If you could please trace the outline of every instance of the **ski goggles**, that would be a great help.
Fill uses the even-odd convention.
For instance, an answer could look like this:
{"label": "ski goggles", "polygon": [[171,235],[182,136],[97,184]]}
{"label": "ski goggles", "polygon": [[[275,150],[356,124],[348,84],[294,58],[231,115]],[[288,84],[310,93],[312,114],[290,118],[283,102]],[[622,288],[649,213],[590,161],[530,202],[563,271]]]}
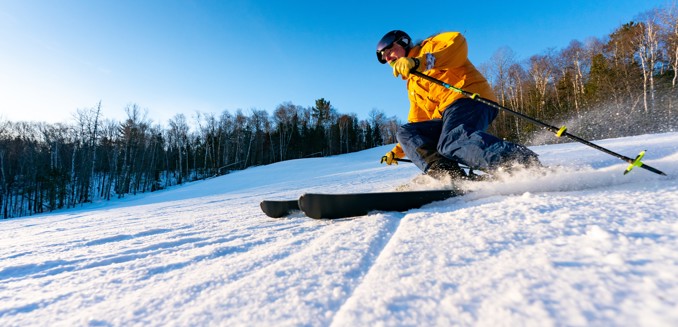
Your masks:
{"label": "ski goggles", "polygon": [[378,42],[376,52],[377,58],[380,63],[384,64],[387,62],[383,58],[383,52],[393,47],[394,44],[403,37],[398,35],[393,31],[388,33]]}

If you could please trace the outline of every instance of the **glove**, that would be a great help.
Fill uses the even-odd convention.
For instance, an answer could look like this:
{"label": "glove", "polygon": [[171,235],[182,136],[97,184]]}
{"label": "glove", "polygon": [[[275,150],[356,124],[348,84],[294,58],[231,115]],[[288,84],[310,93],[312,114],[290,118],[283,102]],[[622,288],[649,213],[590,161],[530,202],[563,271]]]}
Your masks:
{"label": "glove", "polygon": [[398,165],[398,162],[394,152],[392,151],[391,151],[382,156],[380,164],[381,163],[386,163],[387,165],[391,165],[393,164]]}
{"label": "glove", "polygon": [[423,58],[401,57],[392,63],[394,77],[399,77],[397,76],[402,75],[402,79],[406,79],[409,78],[410,72],[413,69],[420,72],[423,71],[424,67],[426,66],[426,62],[422,62]]}

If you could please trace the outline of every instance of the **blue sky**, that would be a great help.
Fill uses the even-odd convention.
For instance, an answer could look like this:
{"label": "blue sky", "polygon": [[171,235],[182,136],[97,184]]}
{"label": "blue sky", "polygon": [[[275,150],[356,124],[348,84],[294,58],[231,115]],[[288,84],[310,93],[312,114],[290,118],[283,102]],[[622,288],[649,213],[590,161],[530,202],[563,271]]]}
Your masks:
{"label": "blue sky", "polygon": [[643,12],[669,2],[646,0],[557,1],[479,1],[475,4],[457,1],[418,2],[410,1],[284,1],[92,0],[0,0],[0,118],[13,121],[26,120],[68,122],[79,108],[93,107],[101,100],[105,117],[120,120],[126,117],[124,108],[132,103],[148,110],[148,118],[162,124],[179,112],[191,118],[196,111],[219,114],[223,111],[262,109],[272,112],[278,104],[289,102],[306,107],[325,97],[340,113],[356,113],[360,119],[367,119],[370,110],[377,109],[405,121],[408,108],[404,81],[392,77],[389,66],[378,64],[374,53],[376,42],[391,29],[404,29],[416,40],[443,31],[460,31],[468,38],[470,59],[478,66],[487,61],[498,48],[509,46],[521,60],[550,48],[561,49],[572,41],[604,36]]}

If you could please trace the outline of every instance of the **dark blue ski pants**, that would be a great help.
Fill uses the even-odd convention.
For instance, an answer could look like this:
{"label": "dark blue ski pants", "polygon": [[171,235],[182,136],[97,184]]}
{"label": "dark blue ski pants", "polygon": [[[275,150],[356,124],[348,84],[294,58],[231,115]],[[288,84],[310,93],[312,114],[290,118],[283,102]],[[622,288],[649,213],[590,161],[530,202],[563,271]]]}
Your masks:
{"label": "dark blue ski pants", "polygon": [[443,118],[433,120],[402,125],[398,130],[397,139],[408,158],[424,172],[436,161],[445,158],[450,159],[473,168],[485,170],[493,170],[502,165],[514,162],[529,164],[537,161],[537,155],[524,146],[503,140],[485,132],[498,113],[497,109],[469,98],[463,98],[452,103],[443,113]]}

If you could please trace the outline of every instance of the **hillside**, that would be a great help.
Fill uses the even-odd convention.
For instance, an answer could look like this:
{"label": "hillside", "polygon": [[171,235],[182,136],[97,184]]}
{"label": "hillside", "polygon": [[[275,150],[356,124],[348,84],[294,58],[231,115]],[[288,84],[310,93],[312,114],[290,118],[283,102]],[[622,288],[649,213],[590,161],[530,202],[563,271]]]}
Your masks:
{"label": "hillside", "polygon": [[464,185],[472,193],[403,213],[382,211],[364,217],[335,220],[312,220],[298,214],[282,219],[265,218],[257,206],[262,199],[291,199],[304,192],[356,192],[392,190],[420,174],[414,165],[381,166],[378,159],[390,146],[335,157],[295,160],[254,168],[160,192],[44,215],[0,221],[0,326],[58,325],[69,326],[149,325],[154,326],[291,326],[455,325],[498,326],[598,325],[615,326],[678,326],[678,153],[678,132],[607,140],[595,142],[630,157],[647,148],[646,162],[668,173],[666,178],[638,168],[624,177],[625,162],[576,143],[533,147],[547,166],[555,167],[547,173],[524,172],[495,181]]}

